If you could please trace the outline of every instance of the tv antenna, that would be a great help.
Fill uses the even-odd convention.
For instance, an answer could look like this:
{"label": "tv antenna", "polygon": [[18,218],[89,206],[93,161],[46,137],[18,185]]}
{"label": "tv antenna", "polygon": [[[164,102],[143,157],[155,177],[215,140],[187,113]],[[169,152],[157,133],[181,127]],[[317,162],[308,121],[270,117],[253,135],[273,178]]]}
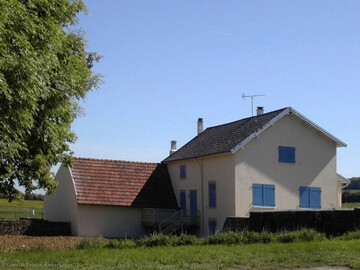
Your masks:
{"label": "tv antenna", "polygon": [[242,97],[245,101],[246,98],[251,98],[251,114],[253,117],[253,100],[255,97],[264,96],[265,96],[264,94],[248,95],[247,96],[244,92],[242,95]]}

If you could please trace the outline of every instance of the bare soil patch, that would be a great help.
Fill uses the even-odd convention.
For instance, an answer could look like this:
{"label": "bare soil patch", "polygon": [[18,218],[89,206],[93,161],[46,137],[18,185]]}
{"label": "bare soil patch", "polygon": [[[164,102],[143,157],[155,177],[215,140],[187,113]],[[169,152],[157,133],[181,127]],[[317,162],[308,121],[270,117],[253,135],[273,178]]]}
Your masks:
{"label": "bare soil patch", "polygon": [[0,252],[11,252],[23,250],[40,249],[42,248],[52,250],[57,250],[75,247],[84,239],[93,239],[95,238],[75,237],[67,236],[45,237],[37,237],[14,235],[7,235],[3,236],[0,236]]}

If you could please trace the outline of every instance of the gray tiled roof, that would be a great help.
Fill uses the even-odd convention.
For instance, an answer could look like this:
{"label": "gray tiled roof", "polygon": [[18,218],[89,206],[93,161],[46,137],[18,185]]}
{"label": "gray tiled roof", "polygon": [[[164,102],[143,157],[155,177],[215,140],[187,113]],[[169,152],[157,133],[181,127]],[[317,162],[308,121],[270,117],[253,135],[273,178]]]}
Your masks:
{"label": "gray tiled roof", "polygon": [[209,127],[178,150],[163,161],[166,162],[195,158],[205,156],[230,152],[233,148],[250,136],[252,134],[260,129],[281,113],[288,108],[285,108],[257,116],[246,118],[233,122],[213,127]]}

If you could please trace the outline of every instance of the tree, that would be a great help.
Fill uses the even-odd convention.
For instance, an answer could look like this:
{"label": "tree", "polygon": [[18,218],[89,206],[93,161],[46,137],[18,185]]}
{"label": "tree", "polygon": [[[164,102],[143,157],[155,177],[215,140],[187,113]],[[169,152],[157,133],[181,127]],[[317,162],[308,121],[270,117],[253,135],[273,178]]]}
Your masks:
{"label": "tree", "polygon": [[50,171],[51,167],[61,162],[69,166],[72,161],[72,153],[69,145],[75,142],[76,136],[71,130],[71,124],[82,111],[78,104],[79,100],[83,99],[90,90],[98,87],[100,81],[100,75],[93,72],[90,68],[101,58],[95,53],[86,52],[86,41],[82,32],[75,28],[77,24],[77,15],[81,12],[86,12],[86,5],[80,0],[0,0],[0,192],[11,200],[18,194],[14,184],[25,187],[26,193],[38,188],[43,188],[51,193],[55,190],[56,184]]}

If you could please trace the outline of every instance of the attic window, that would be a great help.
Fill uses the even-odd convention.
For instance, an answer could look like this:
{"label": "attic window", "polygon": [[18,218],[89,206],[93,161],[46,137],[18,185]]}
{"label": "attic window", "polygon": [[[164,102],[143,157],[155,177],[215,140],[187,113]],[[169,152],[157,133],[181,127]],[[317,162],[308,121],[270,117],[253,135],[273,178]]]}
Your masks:
{"label": "attic window", "polygon": [[295,163],[295,147],[285,146],[279,146],[279,162],[286,163]]}
{"label": "attic window", "polygon": [[180,179],[186,179],[186,165],[180,165]]}

